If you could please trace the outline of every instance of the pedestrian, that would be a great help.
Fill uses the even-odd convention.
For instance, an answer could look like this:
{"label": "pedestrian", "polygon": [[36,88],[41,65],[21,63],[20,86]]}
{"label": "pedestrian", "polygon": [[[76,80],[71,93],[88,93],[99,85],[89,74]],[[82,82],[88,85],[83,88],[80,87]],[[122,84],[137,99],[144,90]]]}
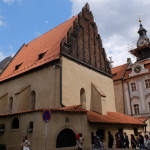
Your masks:
{"label": "pedestrian", "polygon": [[122,144],[121,139],[118,133],[116,133],[115,136],[116,144],[116,148],[122,148]]}
{"label": "pedestrian", "polygon": [[103,145],[101,136],[100,136],[98,131],[96,131],[96,139],[94,148],[97,150],[100,150],[98,149],[103,148]]}
{"label": "pedestrian", "polygon": [[79,139],[77,140],[77,144],[78,150],[82,150],[83,148],[83,144],[84,140],[82,136],[82,133],[79,133]]}
{"label": "pedestrian", "polygon": [[136,149],[136,147],[137,143],[135,138],[133,134],[131,134],[131,143],[132,149]]}
{"label": "pedestrian", "polygon": [[142,134],[139,134],[138,142],[139,144],[139,149],[144,149],[144,138]]}
{"label": "pedestrian", "polygon": [[148,135],[145,135],[144,142],[144,149],[146,149],[150,150],[150,140]]}
{"label": "pedestrian", "polygon": [[109,130],[108,133],[108,148],[112,148],[113,146],[114,140],[113,136]]}
{"label": "pedestrian", "polygon": [[27,137],[26,135],[23,141],[23,150],[29,150],[30,144],[29,139],[28,141]]}
{"label": "pedestrian", "polygon": [[21,145],[21,150],[23,150],[24,142],[25,142],[25,138],[23,138]]}
{"label": "pedestrian", "polygon": [[94,132],[91,132],[91,140],[92,150],[94,150],[95,143],[96,141],[96,137],[94,136]]}
{"label": "pedestrian", "polygon": [[119,131],[118,136],[120,137],[121,143],[121,148],[124,148],[124,139],[123,132],[121,131]]}
{"label": "pedestrian", "polygon": [[124,146],[125,148],[129,148],[129,143],[128,134],[127,136],[126,132],[124,132]]}

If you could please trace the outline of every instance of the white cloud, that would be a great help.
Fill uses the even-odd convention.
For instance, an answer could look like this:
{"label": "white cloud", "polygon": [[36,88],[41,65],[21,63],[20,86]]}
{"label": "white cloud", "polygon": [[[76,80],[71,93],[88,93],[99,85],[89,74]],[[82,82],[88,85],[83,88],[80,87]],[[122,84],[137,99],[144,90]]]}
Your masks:
{"label": "white cloud", "polygon": [[9,4],[9,5],[15,2],[19,3],[20,5],[22,2],[22,0],[0,0],[3,1],[5,3]]}
{"label": "white cloud", "polygon": [[40,36],[41,34],[41,32],[37,31],[39,32],[35,32],[34,35],[36,37]]}
{"label": "white cloud", "polygon": [[0,27],[2,27],[6,26],[6,24],[3,20],[4,17],[2,16],[0,16]]}
{"label": "white cloud", "polygon": [[45,24],[48,24],[49,23],[47,19],[45,22]]}
{"label": "white cloud", "polygon": [[90,6],[90,8],[93,13],[95,21],[97,24],[101,38],[102,38],[104,48],[106,49],[106,52],[108,56],[112,56],[113,61],[115,61],[114,66],[120,65],[126,63],[126,58],[131,57],[133,62],[135,59],[128,51],[128,44],[136,46],[136,41],[138,40],[138,36],[137,32],[139,27],[138,18],[138,14],[140,14],[142,21],[143,26],[145,27],[148,32],[148,35],[150,35],[150,22],[149,15],[150,1],[148,0],[131,0],[133,1],[127,0],[114,0],[116,1],[108,0],[70,0],[72,3],[72,15],[75,15],[80,12],[83,6],[88,2]]}

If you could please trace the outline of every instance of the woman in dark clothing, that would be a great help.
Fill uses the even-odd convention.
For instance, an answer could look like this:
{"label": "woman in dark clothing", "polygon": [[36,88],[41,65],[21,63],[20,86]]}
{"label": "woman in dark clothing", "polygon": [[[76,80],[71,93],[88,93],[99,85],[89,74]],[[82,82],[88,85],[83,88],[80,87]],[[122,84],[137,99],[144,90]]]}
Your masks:
{"label": "woman in dark clothing", "polygon": [[109,130],[108,133],[108,148],[112,148],[113,146],[114,140],[113,136]]}
{"label": "woman in dark clothing", "polygon": [[120,137],[117,132],[115,135],[116,144],[116,148],[122,148],[122,142]]}
{"label": "woman in dark clothing", "polygon": [[94,132],[91,132],[91,140],[92,150],[94,150],[94,149],[96,138],[94,135]]}
{"label": "woman in dark clothing", "polygon": [[131,134],[131,143],[132,149],[136,149],[136,147],[137,143],[133,134]]}
{"label": "woman in dark clothing", "polygon": [[125,148],[129,148],[129,140],[127,135],[125,131],[124,136],[124,146]]}

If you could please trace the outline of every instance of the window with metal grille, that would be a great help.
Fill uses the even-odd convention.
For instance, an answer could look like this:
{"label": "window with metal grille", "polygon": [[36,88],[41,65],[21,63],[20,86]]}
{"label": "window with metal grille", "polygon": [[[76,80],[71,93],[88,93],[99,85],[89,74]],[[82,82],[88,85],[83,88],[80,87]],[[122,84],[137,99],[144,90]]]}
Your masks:
{"label": "window with metal grille", "polygon": [[71,129],[66,128],[66,129],[63,130],[58,134],[56,144],[56,148],[65,147],[71,147],[76,145],[75,134]]}
{"label": "window with metal grille", "polygon": [[150,79],[146,79],[148,80],[145,80],[145,84],[146,88],[150,88]]}
{"label": "window with metal grille", "polygon": [[136,83],[134,82],[132,83],[131,84],[131,89],[132,91],[136,91]]}
{"label": "window with metal grille", "polygon": [[138,104],[134,104],[133,108],[134,106],[134,110],[135,114],[140,114],[139,105]]}

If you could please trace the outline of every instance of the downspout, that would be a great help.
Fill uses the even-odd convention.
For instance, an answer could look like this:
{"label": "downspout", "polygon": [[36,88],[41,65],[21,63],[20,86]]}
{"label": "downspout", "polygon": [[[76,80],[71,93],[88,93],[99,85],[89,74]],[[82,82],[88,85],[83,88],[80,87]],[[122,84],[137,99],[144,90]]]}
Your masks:
{"label": "downspout", "polygon": [[[59,64],[55,63],[57,64],[54,64],[55,68],[56,66],[60,68],[60,78],[59,76],[60,80],[60,104],[63,108],[64,107],[66,106],[62,103],[62,61],[60,60],[61,63]],[[60,57],[60,59],[61,59],[61,58]]]}
{"label": "downspout", "polygon": [[133,116],[132,108],[131,99],[130,91],[129,87],[129,83],[125,81],[127,83],[128,87],[128,92],[130,104],[131,116]]}
{"label": "downspout", "polygon": [[62,101],[62,61],[61,59],[60,72],[60,103],[62,107],[66,107],[65,106]]}

